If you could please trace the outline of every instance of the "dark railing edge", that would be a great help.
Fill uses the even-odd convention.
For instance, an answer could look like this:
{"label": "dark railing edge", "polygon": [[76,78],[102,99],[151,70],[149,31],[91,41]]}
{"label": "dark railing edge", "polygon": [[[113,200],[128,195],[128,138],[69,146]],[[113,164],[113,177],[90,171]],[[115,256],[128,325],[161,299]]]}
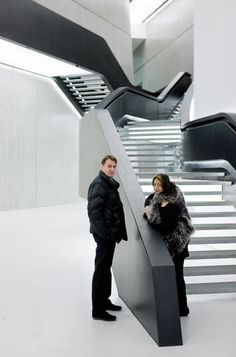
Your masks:
{"label": "dark railing edge", "polygon": [[[230,128],[231,132],[235,137],[236,133],[236,113],[219,112],[205,117],[199,118],[181,125],[181,130],[183,133],[183,140],[184,146],[186,145],[190,146],[190,151],[186,146],[184,150],[183,163],[186,170],[193,171],[217,171],[225,172],[225,179],[230,180],[235,184],[236,180],[236,167],[234,157],[234,141],[231,136],[227,138],[222,134],[220,129],[217,131],[213,129],[216,128],[223,124],[226,128]],[[201,137],[203,141],[201,147],[200,153],[199,154],[198,138],[198,129],[204,132],[204,128],[213,130],[207,134],[217,135],[215,139],[212,142],[212,138],[208,137],[211,141],[211,149],[209,149],[207,137]],[[218,142],[220,137],[220,143]]]}
{"label": "dark railing edge", "polygon": [[150,93],[147,93],[147,92],[133,86],[124,86],[126,87],[121,87],[114,90],[99,103],[98,104],[96,107],[96,108],[101,109],[105,109],[109,107],[112,103],[125,93],[127,92],[134,93],[143,97],[145,97],[152,101],[157,102],[158,102],[157,98]]}
{"label": "dark railing edge", "polygon": [[157,98],[158,102],[162,103],[170,94],[173,90],[174,91],[177,86],[184,80],[188,79],[188,86],[191,84],[192,80],[192,75],[188,72],[179,72],[167,86],[159,93]]}
{"label": "dark railing edge", "polygon": [[183,131],[183,132],[190,128],[194,128],[199,126],[206,125],[210,123],[222,121],[222,119],[230,125],[236,130],[236,115],[235,113],[231,113],[221,112],[219,113],[214,114],[204,117],[195,119],[195,120],[190,121],[183,124],[181,124],[181,131]]}

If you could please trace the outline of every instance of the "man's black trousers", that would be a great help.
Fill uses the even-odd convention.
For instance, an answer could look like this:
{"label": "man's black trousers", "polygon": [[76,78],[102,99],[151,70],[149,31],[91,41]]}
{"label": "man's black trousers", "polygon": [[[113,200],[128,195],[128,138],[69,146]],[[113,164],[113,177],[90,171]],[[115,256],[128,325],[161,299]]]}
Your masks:
{"label": "man's black trousers", "polygon": [[102,313],[106,310],[106,308],[109,303],[109,298],[111,294],[112,278],[111,269],[114,253],[116,243],[114,240],[110,239],[103,240],[99,239],[95,234],[94,238],[97,244],[96,250],[95,261],[95,268],[92,281],[92,307],[93,311],[92,312],[94,315]]}

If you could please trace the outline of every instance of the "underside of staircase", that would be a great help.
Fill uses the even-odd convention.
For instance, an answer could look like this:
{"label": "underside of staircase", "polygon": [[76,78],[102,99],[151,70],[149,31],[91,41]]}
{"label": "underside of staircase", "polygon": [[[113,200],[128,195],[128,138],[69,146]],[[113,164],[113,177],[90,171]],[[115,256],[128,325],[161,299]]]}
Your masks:
{"label": "underside of staircase", "polygon": [[189,246],[190,256],[185,262],[185,278],[187,290],[187,294],[203,294],[236,292],[236,214],[235,203],[224,199],[224,194],[230,192],[232,185],[223,172],[188,172],[184,170],[184,165],[182,158],[180,121],[177,113],[172,120],[140,121],[131,121],[118,130],[124,146],[145,196],[149,195],[152,191],[152,177],[158,173],[165,173],[182,189],[196,231],[192,237]]}

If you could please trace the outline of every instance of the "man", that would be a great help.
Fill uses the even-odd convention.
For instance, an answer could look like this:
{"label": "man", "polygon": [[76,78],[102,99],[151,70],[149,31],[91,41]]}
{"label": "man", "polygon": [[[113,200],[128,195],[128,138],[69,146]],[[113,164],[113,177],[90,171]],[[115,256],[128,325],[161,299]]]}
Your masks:
{"label": "man", "polygon": [[113,177],[116,171],[117,159],[112,155],[107,155],[102,159],[100,171],[98,175],[92,182],[89,187],[88,194],[88,214],[90,222],[90,231],[93,235],[96,243],[95,268],[92,283],[92,318],[107,321],[115,321],[117,317],[107,312],[107,310],[116,311],[121,311],[121,306],[113,305],[110,300],[112,280],[111,269],[116,242],[119,243],[122,239],[127,241],[127,235],[124,215],[123,206],[118,193],[119,183]]}

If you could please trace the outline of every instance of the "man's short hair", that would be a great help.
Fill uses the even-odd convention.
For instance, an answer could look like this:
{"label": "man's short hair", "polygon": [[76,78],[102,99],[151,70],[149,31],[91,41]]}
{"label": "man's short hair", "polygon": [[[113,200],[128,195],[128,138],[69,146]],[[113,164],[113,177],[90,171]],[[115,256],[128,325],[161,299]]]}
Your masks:
{"label": "man's short hair", "polygon": [[101,161],[101,164],[104,165],[105,164],[107,160],[109,160],[114,161],[117,165],[117,160],[115,156],[111,155],[107,155],[104,157],[103,158]]}

